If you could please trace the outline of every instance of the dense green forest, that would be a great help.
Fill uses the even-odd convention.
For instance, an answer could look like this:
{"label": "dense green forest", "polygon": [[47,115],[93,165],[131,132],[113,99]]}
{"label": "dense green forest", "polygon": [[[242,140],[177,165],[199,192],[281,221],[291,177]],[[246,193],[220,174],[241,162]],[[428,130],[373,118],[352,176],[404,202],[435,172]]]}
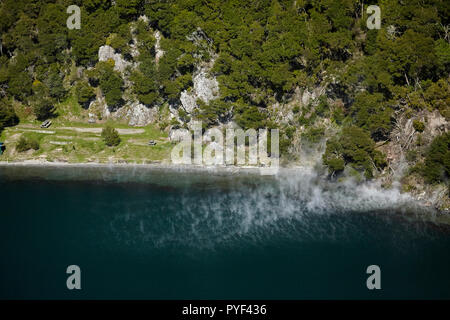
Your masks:
{"label": "dense green forest", "polygon": [[[193,74],[198,63],[213,62],[211,72],[219,81],[221,98],[208,104],[199,102],[199,108],[184,119],[198,118],[211,127],[228,117],[244,128],[280,127],[282,134],[281,146],[283,154],[288,152],[295,131],[302,127],[302,137],[311,143],[320,141],[325,132],[323,119],[329,119],[334,128],[341,128],[327,141],[323,161],[332,176],[338,174],[348,165],[363,171],[368,179],[387,166],[386,155],[376,148],[379,143],[390,140],[397,115],[415,119],[414,128],[420,134],[427,124],[415,117],[422,112],[438,111],[448,122],[450,115],[450,2],[445,0],[387,0],[373,1],[351,0],[254,0],[117,0],[113,2],[106,0],[2,0],[0,6],[0,127],[17,125],[18,119],[11,106],[12,101],[32,106],[37,119],[46,119],[54,113],[54,104],[74,94],[79,104],[86,107],[95,96],[94,89],[100,88],[109,106],[119,108],[124,102],[123,92],[127,82],[132,81],[131,91],[140,102],[149,108],[179,101],[181,92],[191,87]],[[448,180],[450,167],[448,135],[440,137],[431,145],[421,145],[420,154],[411,164],[430,181]],[[328,88],[323,95],[308,105],[293,107],[294,119],[287,122],[277,122],[269,111],[269,106],[291,102],[297,89],[322,87]],[[124,75],[114,70],[114,64],[98,61],[98,49],[105,44],[110,45],[128,61],[139,63],[137,67]],[[381,8],[382,29],[368,30],[366,9],[372,3]],[[66,25],[68,6],[74,4],[81,8],[81,29],[69,30]],[[165,54],[156,62],[154,30],[162,33],[161,47]],[[85,76],[80,78],[73,75],[73,66],[86,68]],[[137,38],[138,56],[133,55],[129,44]],[[137,19],[145,14],[149,22]],[[442,159],[434,153],[446,154]]]}

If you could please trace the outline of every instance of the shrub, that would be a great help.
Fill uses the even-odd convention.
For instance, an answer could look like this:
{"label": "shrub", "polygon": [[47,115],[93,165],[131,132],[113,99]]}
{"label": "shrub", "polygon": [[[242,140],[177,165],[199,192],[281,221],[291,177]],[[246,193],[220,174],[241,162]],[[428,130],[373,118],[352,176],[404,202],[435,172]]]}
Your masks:
{"label": "shrub", "polygon": [[1,100],[0,103],[0,132],[2,131],[4,127],[13,126],[18,124],[19,120],[13,108],[5,103],[4,104]]}
{"label": "shrub", "polygon": [[411,163],[416,161],[417,159],[417,151],[415,150],[409,150],[406,154],[406,160]]}
{"label": "shrub", "polygon": [[313,143],[318,143],[323,137],[325,133],[325,128],[323,127],[311,127],[306,131],[302,133],[302,138],[305,138],[308,142]]}
{"label": "shrub", "polygon": [[413,122],[413,126],[415,130],[419,132],[423,132],[425,128],[425,124],[422,122],[418,120],[414,120]]}
{"label": "shrub", "polygon": [[87,82],[83,81],[77,83],[75,91],[76,91],[76,95],[78,103],[82,106],[83,106],[87,107],[90,101],[94,99],[95,98],[95,94],[94,90]]}
{"label": "shrub", "polygon": [[109,107],[114,107],[119,105],[123,102],[122,99],[122,91],[124,83],[120,73],[114,70],[114,62],[112,59],[111,63],[109,60],[105,62],[99,62],[96,68],[90,72],[90,78],[94,80],[94,82],[98,82],[107,103]]}
{"label": "shrub", "polygon": [[332,119],[336,124],[341,125],[343,122],[345,117],[344,110],[343,112],[342,108],[338,108],[334,110],[332,114]]}
{"label": "shrub", "polygon": [[238,106],[236,109],[237,113],[235,115],[235,120],[238,125],[244,129],[248,129],[251,128],[256,129],[263,128],[266,123],[267,115],[261,112],[257,107],[253,106]]}
{"label": "shrub", "polygon": [[333,138],[328,140],[326,146],[326,150],[323,156],[323,163],[328,166],[329,172],[331,174],[344,170],[344,165],[349,164],[358,169],[363,169],[366,177],[369,178],[373,177],[373,167],[381,168],[385,167],[387,163],[383,154],[375,149],[375,142],[371,139],[370,134],[361,128],[352,126],[344,128],[341,136]]}
{"label": "shrub", "polygon": [[354,124],[369,131],[373,139],[376,141],[387,139],[392,129],[392,118],[393,110],[387,106],[383,99],[383,95],[379,93],[373,94],[366,92],[361,92],[355,97],[355,101],[351,108],[352,115],[354,118]]}
{"label": "shrub", "polygon": [[423,175],[426,181],[430,183],[439,182],[443,181],[449,178],[450,174],[450,133],[446,133],[442,135],[435,138],[431,144],[427,153],[425,157],[425,161],[424,166],[422,170]]}
{"label": "shrub", "polygon": [[345,166],[345,162],[343,159],[339,158],[329,158],[327,161],[327,163],[329,170],[330,173],[338,173],[344,170]]}
{"label": "shrub", "polygon": [[101,135],[104,141],[107,146],[116,146],[120,144],[121,140],[117,130],[109,126],[107,126],[102,130],[102,134]]}
{"label": "shrub", "polygon": [[47,99],[48,98],[43,98],[36,102],[33,108],[34,113],[37,119],[42,121],[55,116],[55,108],[51,100]]}
{"label": "shrub", "polygon": [[[204,128],[208,128],[215,125],[219,124],[220,121],[225,121],[229,116],[230,110],[230,106],[228,103],[218,100],[212,101],[208,104],[204,103],[202,100],[198,99],[197,103],[199,107],[194,113],[195,118],[202,121]],[[181,118],[185,118],[185,114],[184,116],[182,112],[180,115]]]}
{"label": "shrub", "polygon": [[19,152],[24,152],[30,150],[30,149],[37,150],[40,148],[39,143],[37,140],[32,139],[28,139],[22,136],[19,140],[16,146],[16,150]]}

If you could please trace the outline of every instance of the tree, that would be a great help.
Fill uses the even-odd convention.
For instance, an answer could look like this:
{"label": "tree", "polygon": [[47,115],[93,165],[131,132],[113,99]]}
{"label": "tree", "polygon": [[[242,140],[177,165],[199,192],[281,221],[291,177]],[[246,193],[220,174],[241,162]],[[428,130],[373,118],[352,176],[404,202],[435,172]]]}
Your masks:
{"label": "tree", "polygon": [[203,101],[199,99],[196,104],[200,107],[193,113],[197,120],[202,121],[204,128],[208,128],[212,126],[217,125],[219,121],[223,121],[230,116],[230,105],[222,101],[218,100],[214,100],[207,104],[203,102]]}
{"label": "tree", "polygon": [[33,83],[32,87],[34,95],[32,100],[33,106],[33,111],[37,119],[42,121],[55,116],[55,109],[54,105],[52,101],[49,97],[50,96],[49,92],[49,88],[43,83],[36,79]]}
{"label": "tree", "polygon": [[30,150],[30,149],[37,150],[40,148],[39,142],[38,141],[34,139],[30,139],[26,138],[23,136],[21,136],[17,144],[16,145],[16,150],[19,152],[24,152]]}
{"label": "tree", "polygon": [[104,141],[107,146],[116,146],[120,144],[121,140],[117,130],[109,126],[105,126],[107,127],[103,128],[102,133],[101,135]]}
{"label": "tree", "polygon": [[55,108],[51,100],[47,98],[43,98],[36,101],[33,107],[33,110],[35,115],[38,120],[42,121],[55,116]]}
{"label": "tree", "polygon": [[440,112],[447,120],[450,119],[450,82],[445,79],[441,79],[431,84],[424,93],[425,100],[431,107],[440,111]]}
{"label": "tree", "polygon": [[15,59],[10,61],[8,68],[7,79],[7,93],[12,96],[21,101],[25,101],[26,99],[31,93],[32,77],[27,69],[30,62],[29,57],[21,53],[19,53]]}
{"label": "tree", "polygon": [[425,164],[422,172],[427,182],[432,183],[446,181],[450,178],[450,133],[444,133],[434,139],[429,148],[425,158]]}
{"label": "tree", "polygon": [[354,119],[354,123],[359,127],[361,127],[367,130],[371,133],[372,138],[376,141],[387,139],[392,129],[392,122],[391,118],[393,113],[393,110],[387,106],[381,93],[377,93],[371,94],[367,92],[362,92],[356,95],[355,101],[351,108],[351,112]]}
{"label": "tree", "polygon": [[87,9],[89,12],[93,12],[100,9],[106,10],[107,9],[111,6],[111,1],[109,0],[84,0],[83,3],[83,4]]}
{"label": "tree", "polygon": [[119,72],[114,71],[114,60],[103,62],[99,62],[92,76],[99,81],[99,85],[105,97],[108,106],[113,107],[119,106],[122,102],[122,91],[124,83],[121,76]]}
{"label": "tree", "polygon": [[383,154],[375,149],[375,143],[366,131],[358,127],[353,126],[344,128],[340,137],[333,138],[328,140],[326,146],[326,150],[323,156],[323,163],[328,166],[330,174],[338,173],[343,170],[346,164],[350,164],[357,169],[363,169],[367,178],[371,178],[373,175],[373,168],[383,168],[386,164]]}
{"label": "tree", "polygon": [[149,77],[144,76],[141,72],[137,71],[132,74],[131,79],[134,83],[133,90],[137,95],[140,102],[148,106],[152,105],[157,101],[158,95],[158,90],[155,80]]}
{"label": "tree", "polygon": [[19,119],[16,114],[13,107],[9,105],[6,101],[2,100],[0,100],[0,133],[5,127],[14,126],[18,124],[19,123]]}
{"label": "tree", "polygon": [[63,80],[64,74],[60,72],[61,67],[57,64],[52,64],[49,69],[48,74],[47,72],[47,77],[44,81],[44,82],[47,86],[49,89],[49,93],[51,97],[56,99],[59,101],[64,98],[66,94],[66,90],[63,85]]}
{"label": "tree", "polygon": [[256,129],[264,127],[267,116],[260,111],[257,107],[253,106],[243,106],[241,105],[236,107],[235,119],[238,125],[245,129],[251,128]]}
{"label": "tree", "polygon": [[134,93],[138,96],[139,101],[144,104],[149,106],[155,103],[159,95],[159,89],[157,76],[157,72],[153,56],[148,52],[144,50],[139,57],[139,70],[133,72],[130,78],[134,84],[133,89]]}
{"label": "tree", "polygon": [[66,21],[67,17],[66,12],[66,7],[60,4],[49,3],[42,6],[42,7],[36,22],[37,23],[38,45],[41,52],[46,58],[47,62],[52,63],[56,62],[57,60],[62,61],[63,53],[66,48],[68,48],[68,30],[66,26]]}
{"label": "tree", "polygon": [[153,34],[149,28],[148,24],[141,20],[138,20],[135,31],[134,31],[136,35],[138,42],[138,47],[141,53],[152,53],[154,50],[154,46],[156,42],[156,40]]}
{"label": "tree", "polygon": [[95,98],[95,93],[93,88],[85,81],[82,81],[78,82],[75,89],[77,100],[80,105],[84,107],[88,107],[89,103]]}
{"label": "tree", "polygon": [[121,17],[126,19],[130,19],[137,16],[138,13],[141,5],[142,5],[142,0],[116,0],[116,9],[120,16]]}

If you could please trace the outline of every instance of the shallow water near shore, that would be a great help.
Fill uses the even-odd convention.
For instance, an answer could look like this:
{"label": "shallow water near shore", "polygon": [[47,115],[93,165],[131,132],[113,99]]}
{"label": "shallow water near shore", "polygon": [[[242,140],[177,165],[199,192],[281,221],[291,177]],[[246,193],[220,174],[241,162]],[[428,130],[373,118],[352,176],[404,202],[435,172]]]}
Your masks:
{"label": "shallow water near shore", "polygon": [[[259,299],[415,299],[450,298],[450,227],[424,221],[420,217],[424,209],[396,190],[382,190],[374,185],[324,183],[309,170],[288,171],[272,178],[243,171],[231,174],[220,171],[191,171],[136,167],[80,166],[2,166],[0,170],[0,193],[2,197],[0,213],[0,299]],[[66,267],[77,264],[82,269],[82,291],[69,291],[66,287]],[[366,286],[366,267],[375,264],[381,267],[381,290],[369,291]]]}

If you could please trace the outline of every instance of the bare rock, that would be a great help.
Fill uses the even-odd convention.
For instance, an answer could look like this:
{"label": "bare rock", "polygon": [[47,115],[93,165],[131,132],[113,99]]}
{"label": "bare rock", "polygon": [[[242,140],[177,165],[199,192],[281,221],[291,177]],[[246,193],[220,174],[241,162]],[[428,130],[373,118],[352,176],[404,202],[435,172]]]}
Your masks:
{"label": "bare rock", "polygon": [[132,126],[142,127],[154,122],[157,118],[158,112],[157,108],[150,108],[136,101],[135,101],[130,104],[126,105],[113,114],[112,113],[112,117],[118,119],[123,119],[127,120],[129,125]]}
{"label": "bare rock", "polygon": [[155,121],[156,118],[158,113],[157,108],[149,108],[137,102],[134,102],[130,107],[128,113],[127,112],[127,117],[129,120],[129,125],[134,126],[145,126]]}
{"label": "bare rock", "polygon": [[219,98],[219,86],[217,81],[215,77],[211,77],[206,67],[201,67],[198,71],[194,73],[193,80],[193,90],[190,92],[186,90],[181,93],[180,99],[182,106],[187,113],[192,113],[195,108],[197,108],[197,99],[201,99],[203,102],[208,103],[213,100]]}
{"label": "bare rock", "polygon": [[161,48],[160,42],[162,37],[160,32],[157,29],[154,33],[154,36],[156,40],[155,47],[155,59],[156,63],[158,63],[160,59],[164,54],[165,53]]}
{"label": "bare rock", "polygon": [[107,104],[105,99],[102,95],[98,95],[97,98],[90,103],[88,109],[94,113],[99,112],[103,115],[101,116],[106,118],[110,116],[111,112],[108,105]]}
{"label": "bare rock", "polygon": [[171,129],[169,133],[169,140],[173,142],[177,142],[183,139],[186,135],[190,134],[187,130],[177,129]]}
{"label": "bare rock", "polygon": [[194,94],[185,90],[181,94],[180,99],[182,106],[186,112],[191,113],[193,112],[196,107],[197,109],[196,96],[194,92]]}
{"label": "bare rock", "polygon": [[98,57],[99,57],[99,61],[107,61],[110,59],[114,60],[115,63],[114,68],[115,71],[124,72],[125,70],[128,66],[132,66],[132,63],[127,61],[123,58],[121,54],[115,52],[114,48],[108,45],[104,45],[99,48]]}
{"label": "bare rock", "polygon": [[209,103],[212,100],[219,98],[219,86],[217,81],[215,77],[209,77],[208,72],[205,68],[201,68],[198,73],[194,75],[193,79],[194,87],[194,92],[197,98],[202,99],[205,103]]}

